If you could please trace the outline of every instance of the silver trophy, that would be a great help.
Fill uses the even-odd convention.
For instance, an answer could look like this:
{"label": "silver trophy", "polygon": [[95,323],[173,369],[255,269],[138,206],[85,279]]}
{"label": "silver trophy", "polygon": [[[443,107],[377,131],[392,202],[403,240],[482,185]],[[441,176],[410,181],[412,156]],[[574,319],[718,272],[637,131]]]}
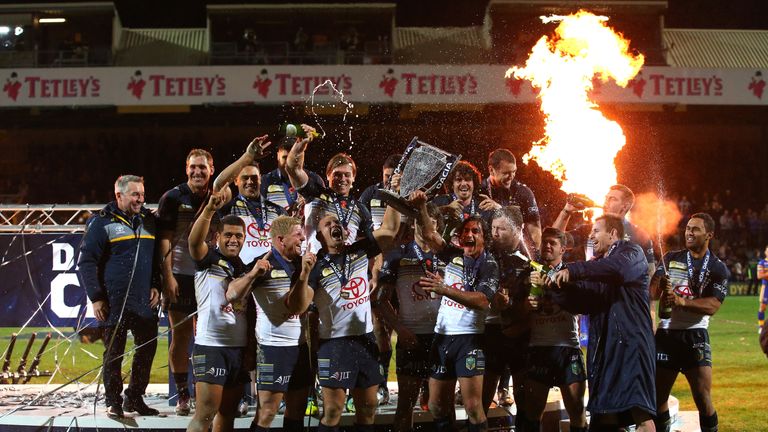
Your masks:
{"label": "silver trophy", "polygon": [[414,191],[423,190],[430,199],[442,186],[457,162],[461,159],[461,155],[454,155],[421,141],[415,136],[406,149],[393,173],[401,175],[399,194],[387,188],[379,189],[383,200],[403,214],[410,217],[415,217],[419,211],[407,202],[407,197]]}

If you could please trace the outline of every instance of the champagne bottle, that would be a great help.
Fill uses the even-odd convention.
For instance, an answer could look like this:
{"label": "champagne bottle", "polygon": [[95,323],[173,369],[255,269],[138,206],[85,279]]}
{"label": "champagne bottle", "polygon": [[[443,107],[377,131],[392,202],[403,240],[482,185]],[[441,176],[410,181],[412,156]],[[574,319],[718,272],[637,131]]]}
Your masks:
{"label": "champagne bottle", "polygon": [[667,276],[663,276],[660,280],[660,285],[663,286],[663,292],[659,301],[658,306],[658,315],[660,319],[670,319],[672,314],[672,306],[664,301],[665,297],[669,294],[672,294],[673,292],[671,285]]}

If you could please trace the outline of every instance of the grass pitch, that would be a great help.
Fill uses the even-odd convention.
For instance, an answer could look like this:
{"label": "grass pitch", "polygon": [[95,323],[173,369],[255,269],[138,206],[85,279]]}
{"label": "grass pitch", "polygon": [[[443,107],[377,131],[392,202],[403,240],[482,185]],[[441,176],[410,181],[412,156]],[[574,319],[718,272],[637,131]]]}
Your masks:
{"label": "grass pitch", "polygon": [[[764,409],[768,392],[768,359],[761,353],[758,342],[756,312],[759,303],[755,296],[736,296],[727,298],[720,310],[710,321],[710,335],[714,362],[712,396],[719,418],[721,431],[763,431],[768,430]],[[102,342],[87,344],[81,343],[78,337],[72,335],[72,329],[60,329],[66,338],[54,333],[38,369],[55,371],[51,383],[66,383],[83,374],[79,381],[87,384],[97,380],[103,351]],[[31,333],[36,332],[38,338],[31,350],[26,364],[29,368],[49,328],[27,328],[19,335],[12,357],[11,370],[16,370]],[[160,336],[151,374],[151,382],[158,383],[168,382],[167,358],[168,336]],[[690,411],[696,410],[685,376],[680,375],[671,393],[680,400],[681,410]],[[19,330],[12,328],[0,328],[0,353],[5,352],[12,333]],[[125,359],[123,369],[124,375],[129,370],[132,356],[128,355]],[[394,355],[390,367],[390,380],[395,380]],[[31,383],[46,383],[49,378],[32,378]],[[126,349],[130,350],[133,346],[130,337]],[[166,331],[166,327],[160,327],[160,332]]]}

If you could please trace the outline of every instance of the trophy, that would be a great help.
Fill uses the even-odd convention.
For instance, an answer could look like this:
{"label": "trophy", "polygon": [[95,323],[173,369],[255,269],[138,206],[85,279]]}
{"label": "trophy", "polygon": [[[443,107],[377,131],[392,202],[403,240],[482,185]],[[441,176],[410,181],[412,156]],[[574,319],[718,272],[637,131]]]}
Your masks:
{"label": "trophy", "polygon": [[457,162],[461,159],[461,155],[454,155],[421,141],[415,136],[406,149],[392,174],[401,174],[400,187],[400,192],[398,193],[385,188],[379,189],[383,200],[404,215],[415,218],[419,211],[407,202],[407,197],[416,190],[423,190],[430,199],[442,186]]}

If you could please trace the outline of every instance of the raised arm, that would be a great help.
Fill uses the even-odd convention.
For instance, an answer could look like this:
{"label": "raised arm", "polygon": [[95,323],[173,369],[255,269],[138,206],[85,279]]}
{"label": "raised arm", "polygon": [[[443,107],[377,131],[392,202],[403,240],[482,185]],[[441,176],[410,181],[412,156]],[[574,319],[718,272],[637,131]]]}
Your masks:
{"label": "raised arm", "polygon": [[205,257],[208,252],[208,246],[205,240],[209,231],[211,220],[217,210],[224,205],[226,195],[225,190],[228,190],[228,184],[224,184],[221,191],[211,194],[208,202],[196,220],[190,231],[188,238],[188,245],[191,258],[197,261]]}
{"label": "raised arm", "polygon": [[266,256],[258,260],[250,271],[241,277],[231,280],[227,287],[225,298],[229,303],[240,301],[245,298],[252,289],[254,281],[270,271],[272,267],[269,261],[270,252],[268,252]]}
{"label": "raised arm", "polygon": [[308,251],[302,258],[301,270],[300,274],[291,287],[287,295],[286,302],[286,306],[291,314],[300,314],[307,310],[313,299],[314,291],[309,285],[309,278],[312,270],[316,262],[316,255]]}
{"label": "raised arm", "polygon": [[304,169],[304,163],[305,153],[309,143],[311,142],[316,134],[314,128],[304,124],[300,125],[306,133],[306,138],[297,141],[293,146],[289,152],[286,163],[286,172],[293,187],[299,189],[306,185],[309,180],[309,176]]}
{"label": "raised arm", "polygon": [[437,252],[442,251],[445,245],[445,242],[441,234],[437,232],[435,224],[429,216],[427,209],[427,195],[422,191],[415,191],[409,197],[412,205],[416,206],[418,209],[418,213],[416,222],[419,227],[423,239],[430,249]]}
{"label": "raised arm", "polygon": [[[382,253],[386,253],[395,246],[394,240],[399,230],[400,224],[400,213],[391,206],[387,206],[383,217],[381,226],[373,232],[374,237]],[[394,190],[399,190],[399,185],[400,175],[393,175],[391,178],[391,185]]]}
{"label": "raised arm", "polygon": [[268,135],[264,135],[253,139],[242,156],[223,170],[215,180],[213,184],[213,191],[218,192],[226,184],[234,181],[237,176],[243,168],[254,163],[255,161],[263,158],[268,154],[266,150],[272,143],[268,141],[264,142],[268,139]]}

